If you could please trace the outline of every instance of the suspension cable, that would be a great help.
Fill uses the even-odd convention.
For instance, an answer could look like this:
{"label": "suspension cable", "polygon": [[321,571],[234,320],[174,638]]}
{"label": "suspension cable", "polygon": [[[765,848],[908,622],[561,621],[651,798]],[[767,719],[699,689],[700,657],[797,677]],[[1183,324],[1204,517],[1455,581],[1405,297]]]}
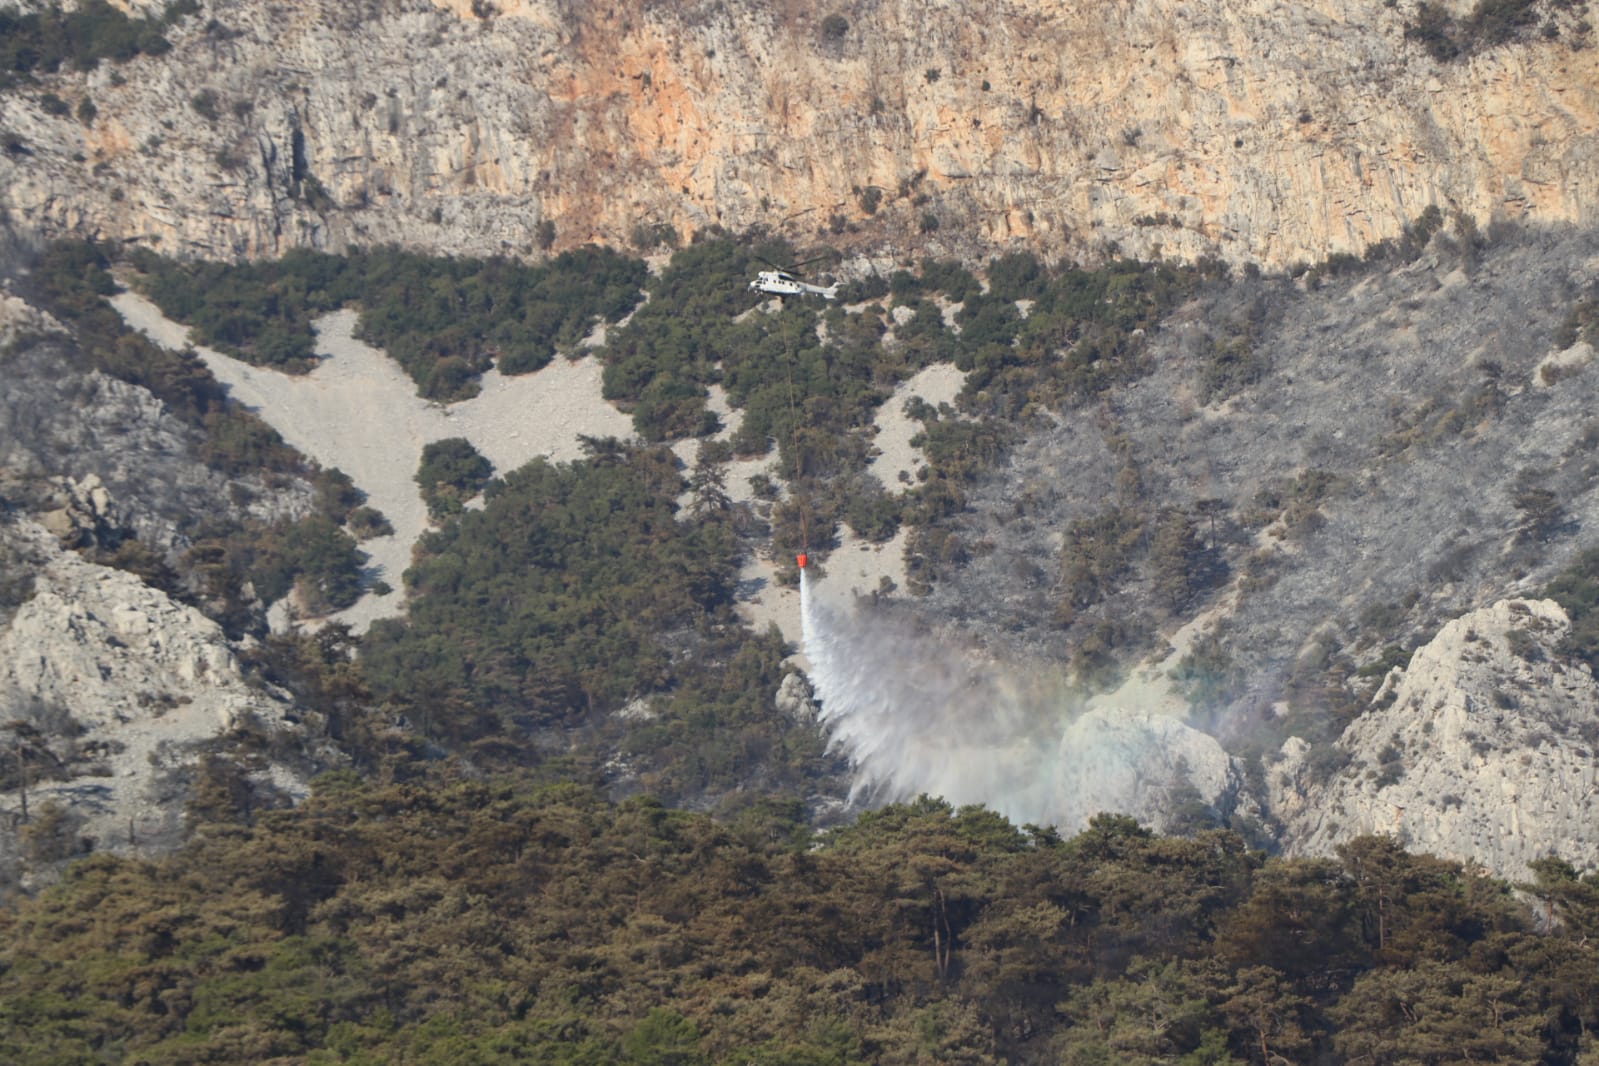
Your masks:
{"label": "suspension cable", "polygon": [[795,388],[793,378],[795,355],[786,314],[787,298],[781,297],[780,320],[787,358],[786,369],[790,413],[791,445],[794,470],[793,489],[801,526],[802,545],[796,561],[801,570],[808,565],[808,521],[805,497],[800,488],[801,463],[800,458],[800,441]]}

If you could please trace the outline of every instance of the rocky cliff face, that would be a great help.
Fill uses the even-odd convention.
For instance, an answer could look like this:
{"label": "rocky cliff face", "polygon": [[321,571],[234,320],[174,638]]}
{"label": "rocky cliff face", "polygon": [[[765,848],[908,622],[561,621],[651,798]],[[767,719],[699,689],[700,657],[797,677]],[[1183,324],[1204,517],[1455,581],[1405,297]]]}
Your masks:
{"label": "rocky cliff face", "polygon": [[1335,746],[1348,765],[1324,783],[1308,783],[1314,753],[1302,739],[1289,740],[1282,761],[1268,773],[1277,813],[1284,820],[1293,852],[1330,855],[1335,845],[1365,832],[1393,833],[1411,849],[1479,863],[1501,877],[1526,878],[1526,862],[1554,852],[1583,869],[1599,865],[1599,846],[1592,829],[1592,800],[1599,788],[1594,746],[1599,739],[1599,686],[1585,666],[1561,662],[1555,649],[1570,627],[1564,611],[1552,601],[1511,599],[1471,612],[1449,623],[1386,681],[1370,709],[1349,726]]}
{"label": "rocky cliff face", "polygon": [[[261,743],[291,749],[310,743],[303,721],[286,697],[248,683],[221,628],[194,608],[177,603],[129,573],[96,565],[60,548],[52,534],[25,519],[0,526],[7,548],[27,554],[36,564],[32,592],[0,633],[0,701],[11,740],[23,751],[27,776],[0,796],[0,819],[23,828],[25,802],[36,826],[43,816],[70,819],[72,841],[63,850],[126,850],[171,844],[181,831],[196,764],[206,752],[235,748],[241,732],[253,733]],[[257,788],[303,796],[311,765],[292,771],[281,756],[257,761]],[[41,855],[34,839],[35,859],[65,857],[47,849]],[[5,833],[6,851],[16,846],[20,834]]]}
{"label": "rocky cliff face", "polygon": [[[884,253],[980,254],[1018,244],[1053,254],[1089,252],[1115,240],[1125,251],[1283,263],[1360,250],[1433,205],[1488,220],[1599,222],[1599,49],[1583,47],[1582,7],[1546,13],[1555,38],[1494,48],[1443,66],[1403,32],[1415,4],[1341,0],[1305,5],[1249,0],[1204,5],[1148,0],[1113,6],[991,0],[978,5],[869,0],[832,7],[755,1],[582,5],[556,0],[381,0],[352,4],[254,1],[205,9],[172,30],[173,52],[120,68],[53,75],[42,88],[0,96],[0,127],[21,141],[0,158],[0,207],[30,228],[153,242],[167,252],[222,258],[390,240],[443,252],[527,254],[597,240],[620,244],[659,225],[685,236],[712,224],[817,235]],[[50,114],[39,102],[47,89],[72,106],[91,98],[94,118]]]}

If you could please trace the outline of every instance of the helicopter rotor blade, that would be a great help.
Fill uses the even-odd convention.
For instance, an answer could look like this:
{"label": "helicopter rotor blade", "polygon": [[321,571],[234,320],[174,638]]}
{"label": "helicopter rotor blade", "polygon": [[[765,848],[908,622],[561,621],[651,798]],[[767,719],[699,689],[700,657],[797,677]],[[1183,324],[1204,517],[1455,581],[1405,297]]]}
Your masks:
{"label": "helicopter rotor blade", "polygon": [[839,258],[839,253],[829,250],[796,263],[786,264],[780,264],[758,254],[753,254],[755,258],[774,270],[796,276],[803,276],[803,269],[808,265],[826,260],[835,260]]}

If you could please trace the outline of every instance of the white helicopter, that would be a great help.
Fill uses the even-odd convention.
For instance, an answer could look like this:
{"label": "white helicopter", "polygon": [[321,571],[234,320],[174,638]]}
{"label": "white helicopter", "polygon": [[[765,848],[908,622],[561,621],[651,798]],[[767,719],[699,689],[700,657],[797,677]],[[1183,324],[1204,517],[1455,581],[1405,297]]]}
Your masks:
{"label": "white helicopter", "polygon": [[777,270],[759,271],[756,278],[750,282],[749,289],[780,296],[803,295],[817,295],[829,300],[836,300],[838,284],[825,287],[811,284],[801,281],[788,272]]}
{"label": "white helicopter", "polygon": [[[749,289],[783,297],[792,296],[815,295],[828,300],[836,300],[838,285],[820,286],[804,282],[790,269],[761,270],[749,284]],[[806,263],[830,257],[820,256]]]}

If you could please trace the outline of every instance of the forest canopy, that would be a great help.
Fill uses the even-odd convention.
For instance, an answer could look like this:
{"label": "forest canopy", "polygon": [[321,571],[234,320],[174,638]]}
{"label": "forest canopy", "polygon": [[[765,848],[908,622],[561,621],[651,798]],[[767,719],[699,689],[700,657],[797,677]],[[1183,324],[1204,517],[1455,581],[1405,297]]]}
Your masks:
{"label": "forest canopy", "polygon": [[1267,859],[1224,830],[1164,839],[1121,817],[1101,816],[1073,839],[927,799],[866,814],[852,827],[813,837],[796,805],[764,799],[721,823],[640,797],[615,805],[574,784],[532,789],[460,777],[447,766],[406,783],[365,783],[348,771],[325,776],[301,808],[206,826],[179,855],[155,863],[96,856],[75,865],[63,884],[0,915],[0,1041],[23,1061],[620,1063],[1113,1062],[1261,1063],[1358,1060],[1385,1064],[1475,1061],[1571,1063],[1589,1052],[1599,1015],[1599,886],[1555,860],[1535,865],[1523,904],[1505,884],[1374,836],[1350,841],[1335,859]]}

